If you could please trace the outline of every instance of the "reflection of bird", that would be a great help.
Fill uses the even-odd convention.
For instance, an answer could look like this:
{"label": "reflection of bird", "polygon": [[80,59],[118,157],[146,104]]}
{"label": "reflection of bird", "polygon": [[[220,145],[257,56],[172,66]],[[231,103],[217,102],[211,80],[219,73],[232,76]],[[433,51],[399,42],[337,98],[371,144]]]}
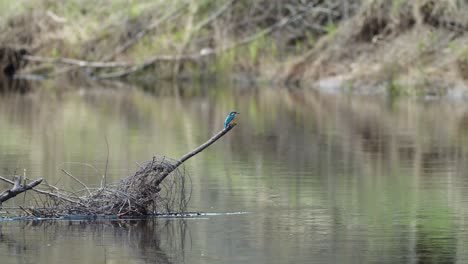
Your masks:
{"label": "reflection of bird", "polygon": [[233,122],[237,114],[241,114],[239,112],[233,111],[231,112],[230,112],[228,116],[226,118],[224,122],[224,127],[225,129],[229,127]]}

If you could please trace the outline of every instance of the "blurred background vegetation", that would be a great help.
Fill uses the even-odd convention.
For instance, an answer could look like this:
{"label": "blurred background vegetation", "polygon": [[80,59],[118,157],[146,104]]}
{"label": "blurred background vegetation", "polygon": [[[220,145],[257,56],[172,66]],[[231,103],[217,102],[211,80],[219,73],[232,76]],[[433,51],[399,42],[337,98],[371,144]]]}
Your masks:
{"label": "blurred background vegetation", "polygon": [[[391,1],[375,0],[252,0],[228,0],[224,1],[202,0],[151,1],[111,0],[96,1],[84,0],[65,1],[49,0],[19,0],[15,1],[0,1],[0,45],[27,49],[31,54],[45,57],[49,60],[30,62],[26,73],[56,75],[74,73],[100,78],[121,77],[129,75],[162,78],[199,78],[217,76],[225,76],[300,84],[332,78],[333,82],[312,82],[314,84],[354,87],[385,85],[391,93],[432,93],[456,85],[463,85],[468,75],[468,61],[466,49],[467,3],[463,0],[395,0]],[[50,59],[73,58],[91,62],[125,62],[123,67],[102,67],[69,65],[64,69],[63,60],[59,63]]]}

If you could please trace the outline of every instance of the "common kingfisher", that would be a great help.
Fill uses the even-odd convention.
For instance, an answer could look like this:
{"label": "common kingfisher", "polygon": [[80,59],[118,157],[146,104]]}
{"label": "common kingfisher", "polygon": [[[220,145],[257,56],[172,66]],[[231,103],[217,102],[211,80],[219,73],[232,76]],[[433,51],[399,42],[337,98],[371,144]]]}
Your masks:
{"label": "common kingfisher", "polygon": [[237,114],[241,114],[240,113],[235,111],[231,111],[227,117],[226,118],[224,122],[224,127],[225,129],[229,127],[229,126],[234,123],[233,122]]}

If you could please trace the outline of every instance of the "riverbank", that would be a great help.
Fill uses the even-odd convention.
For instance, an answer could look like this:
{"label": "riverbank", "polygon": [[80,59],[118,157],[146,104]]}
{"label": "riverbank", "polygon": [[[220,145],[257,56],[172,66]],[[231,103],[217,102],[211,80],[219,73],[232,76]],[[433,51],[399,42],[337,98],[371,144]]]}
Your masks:
{"label": "riverbank", "polygon": [[110,1],[105,5],[96,6],[93,1],[70,2],[21,0],[17,3],[5,3],[2,10],[0,45],[29,50],[28,65],[21,73],[45,75],[53,78],[58,75],[83,76],[99,79],[125,78],[186,79],[212,78],[216,76],[240,75],[250,79],[307,87],[316,86],[326,89],[339,89],[349,91],[384,91],[393,95],[410,94],[428,94],[443,95],[452,87],[465,88],[468,77],[468,51],[467,42],[468,16],[463,13],[467,6],[453,1],[384,1],[380,0],[360,1],[323,1],[319,2],[293,1],[224,1],[140,1],[136,3],[125,1]]}
{"label": "riverbank", "polygon": [[370,91],[378,87],[393,95],[409,94],[420,95],[443,95],[453,88],[466,88],[465,81],[468,77],[467,64],[468,60],[467,38],[466,34],[467,16],[463,14],[461,7],[453,5],[448,1],[407,1],[396,6],[396,1],[371,1],[365,5],[348,21],[344,21],[333,35],[323,37],[313,49],[298,59],[288,73],[288,79],[299,82],[311,80],[319,80],[318,84],[324,88],[336,86],[340,86],[345,89]]}

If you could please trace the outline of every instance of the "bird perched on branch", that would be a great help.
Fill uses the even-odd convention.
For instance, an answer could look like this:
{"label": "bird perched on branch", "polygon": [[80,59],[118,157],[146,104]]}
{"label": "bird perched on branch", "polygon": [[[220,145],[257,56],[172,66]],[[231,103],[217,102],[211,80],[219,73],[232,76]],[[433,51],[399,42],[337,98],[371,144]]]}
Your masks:
{"label": "bird perched on branch", "polygon": [[229,127],[232,123],[233,124],[235,118],[237,114],[241,114],[240,113],[235,111],[231,111],[226,118],[224,122],[224,127],[225,129]]}

